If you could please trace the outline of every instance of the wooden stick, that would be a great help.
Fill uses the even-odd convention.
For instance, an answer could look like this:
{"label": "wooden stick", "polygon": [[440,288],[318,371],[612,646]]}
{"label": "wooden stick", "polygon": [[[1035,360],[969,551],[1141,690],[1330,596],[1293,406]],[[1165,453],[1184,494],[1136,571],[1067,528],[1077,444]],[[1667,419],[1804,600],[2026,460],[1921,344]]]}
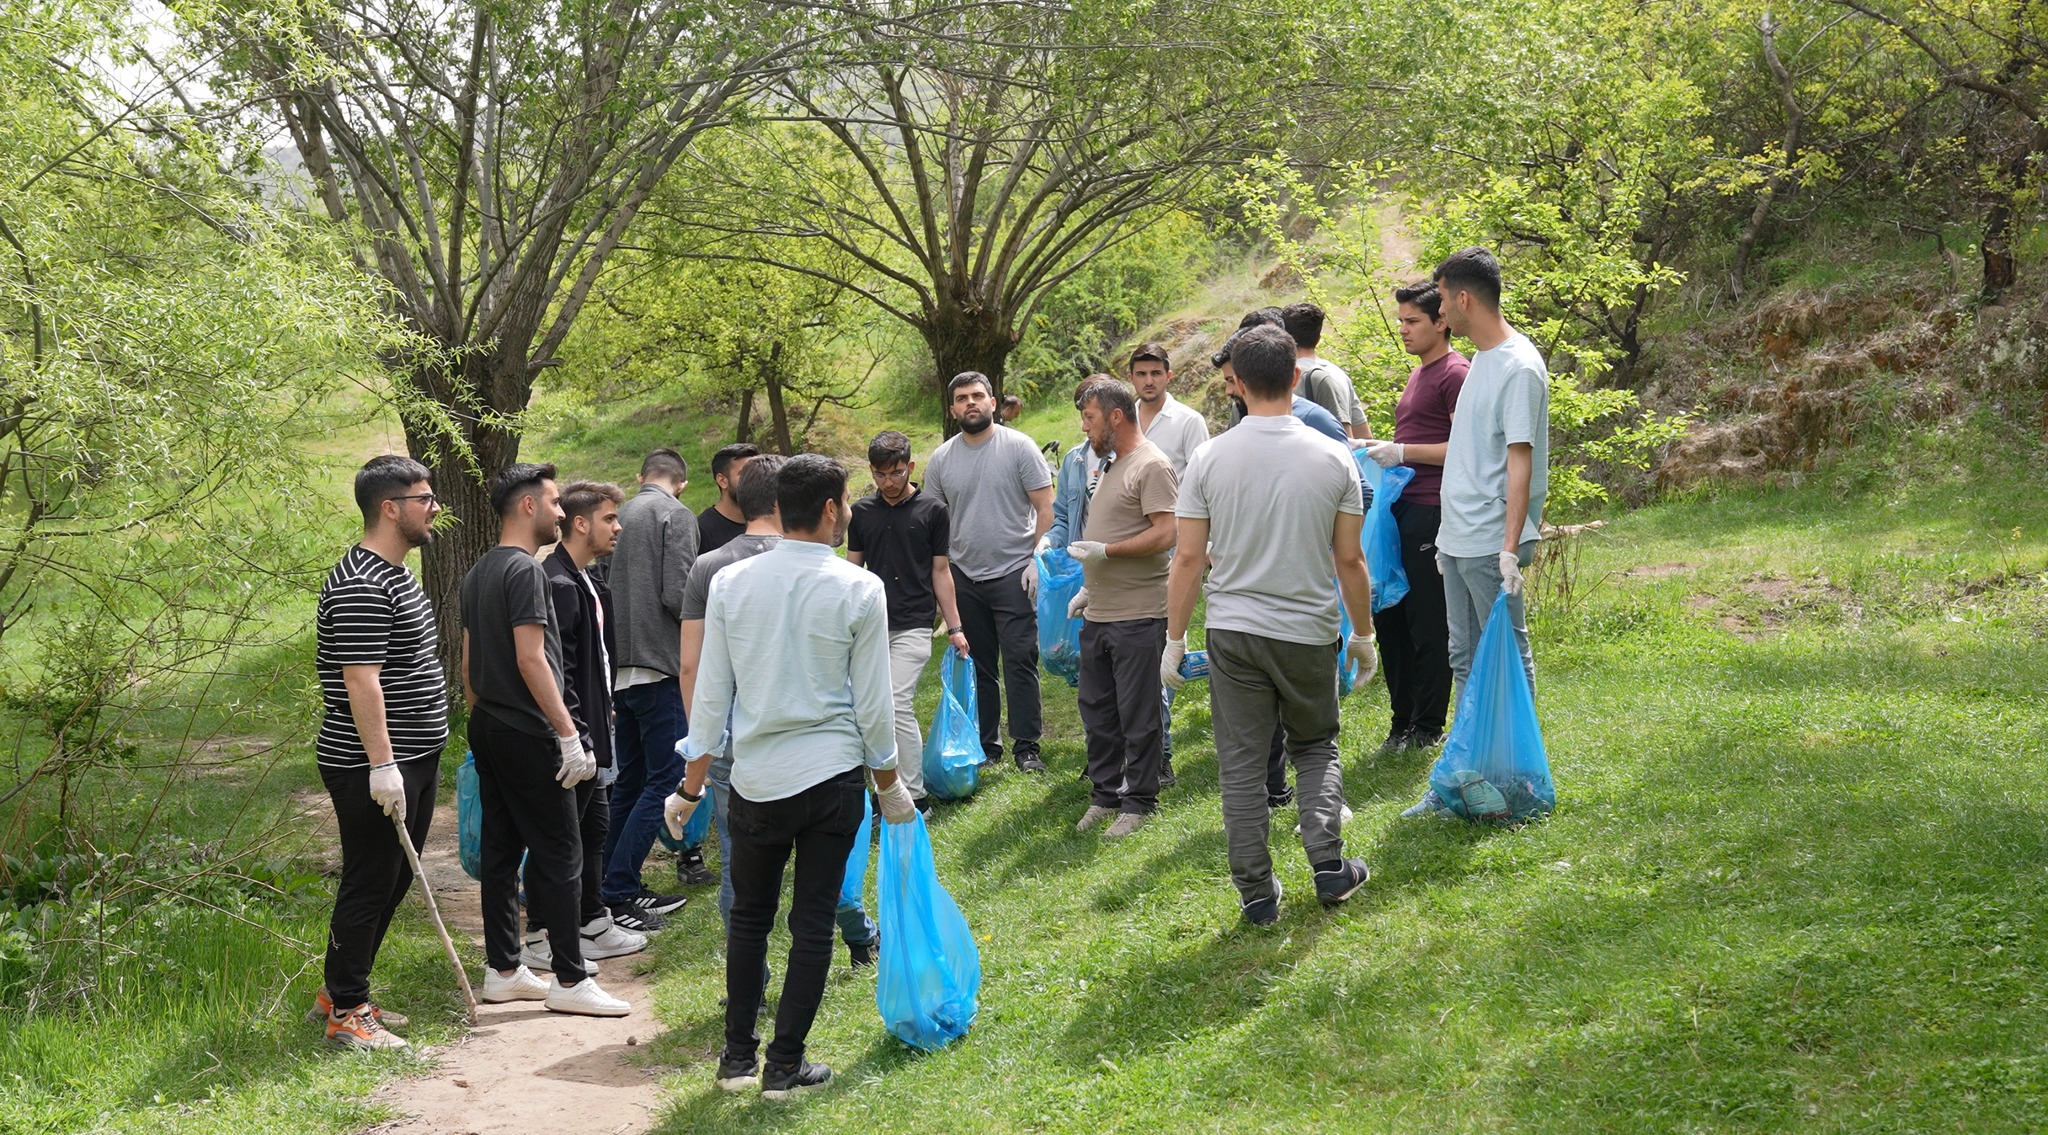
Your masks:
{"label": "wooden stick", "polygon": [[452,968],[456,975],[466,1001],[468,1023],[473,1027],[477,1022],[476,1011],[477,1001],[463,965],[444,923],[418,854],[411,840],[402,816],[394,814],[391,818],[399,841],[417,880],[426,905]]}

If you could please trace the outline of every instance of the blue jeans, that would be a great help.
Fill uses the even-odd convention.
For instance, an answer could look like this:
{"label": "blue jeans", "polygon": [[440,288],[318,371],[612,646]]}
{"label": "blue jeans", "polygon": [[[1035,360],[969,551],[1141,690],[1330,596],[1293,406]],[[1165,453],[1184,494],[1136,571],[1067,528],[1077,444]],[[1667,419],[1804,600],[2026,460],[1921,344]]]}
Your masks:
{"label": "blue jeans", "polygon": [[[1472,666],[1477,646],[1503,582],[1497,555],[1466,557],[1451,556],[1439,551],[1436,559],[1442,570],[1446,603],[1449,660],[1460,694]],[[1525,615],[1524,598],[1519,594],[1510,597],[1506,607],[1522,663],[1533,693],[1535,686],[1535,674]],[[1526,541],[1518,548],[1518,563],[1525,568],[1530,563],[1538,542]]]}
{"label": "blue jeans", "polygon": [[642,888],[641,870],[664,821],[663,804],[681,779],[683,763],[674,746],[688,731],[679,686],[671,679],[621,689],[615,696],[615,762],[619,771],[611,793],[611,822],[605,846],[606,867],[600,894],[606,905],[622,904],[637,896]]}
{"label": "blue jeans", "polygon": [[[714,806],[713,821],[719,845],[719,884],[718,909],[723,924],[729,933],[734,895],[731,876],[732,846],[728,820],[731,796],[730,780],[732,761],[730,755],[722,755],[712,760],[707,777],[708,790],[712,794]],[[834,912],[842,940],[849,946],[871,946],[878,938],[878,928],[859,903],[839,905]]]}

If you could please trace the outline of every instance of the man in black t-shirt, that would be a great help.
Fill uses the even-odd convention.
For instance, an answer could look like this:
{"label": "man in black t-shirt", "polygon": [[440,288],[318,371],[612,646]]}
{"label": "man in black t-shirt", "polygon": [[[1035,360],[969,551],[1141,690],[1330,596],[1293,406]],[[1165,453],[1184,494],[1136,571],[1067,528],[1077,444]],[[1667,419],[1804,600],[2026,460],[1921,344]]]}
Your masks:
{"label": "man in black t-shirt", "polygon": [[948,553],[951,528],[946,505],[909,480],[915,468],[907,435],[891,430],[876,435],[868,451],[876,492],[853,504],[847,535],[847,561],[876,573],[884,584],[890,635],[891,683],[894,703],[899,776],[922,808],[926,794],[921,773],[922,736],[912,701],[930,655],[934,617],[943,611],[947,637],[963,658],[970,652],[956,603]]}
{"label": "man in black t-shirt", "polygon": [[741,472],[748,461],[760,453],[759,448],[751,443],[739,442],[721,447],[711,458],[711,471],[719,492],[718,500],[697,514],[699,536],[698,555],[704,555],[719,548],[746,530],[747,521],[734,495]]}
{"label": "man in black t-shirt", "polygon": [[[543,1001],[549,1010],[593,1016],[624,1016],[631,1006],[603,991],[584,969],[580,932],[582,853],[575,785],[596,775],[597,757],[583,743],[565,700],[564,660],[558,625],[545,571],[536,556],[541,544],[555,542],[562,516],[553,465],[512,464],[491,478],[490,496],[501,522],[501,541],[476,562],[461,583],[462,663],[470,715],[468,735],[476,760],[482,816],[480,885],[488,966],[481,1001]],[[521,856],[527,856],[528,909],[550,939],[553,978],[545,983],[520,962],[519,877]]]}
{"label": "man in black t-shirt", "polygon": [[407,456],[387,455],[369,460],[355,478],[354,493],[364,521],[364,538],[330,571],[316,608],[316,665],[326,713],[315,745],[318,768],[335,810],[343,858],[315,1015],[324,1018],[327,1039],[362,1048],[402,1048],[407,1043],[382,1026],[405,1023],[398,1014],[384,1012],[369,1002],[369,978],[380,944],[413,877],[389,817],[401,817],[416,848],[423,848],[432,818],[440,755],[449,733],[444,680],[436,655],[435,622],[431,605],[404,562],[409,552],[433,540],[432,523],[440,508],[425,467]]}

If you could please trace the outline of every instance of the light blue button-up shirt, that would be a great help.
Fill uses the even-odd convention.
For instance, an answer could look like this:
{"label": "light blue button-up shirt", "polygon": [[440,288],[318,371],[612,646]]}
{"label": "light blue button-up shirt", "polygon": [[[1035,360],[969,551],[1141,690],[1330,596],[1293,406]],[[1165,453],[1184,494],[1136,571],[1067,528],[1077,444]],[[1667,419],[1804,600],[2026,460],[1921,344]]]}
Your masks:
{"label": "light blue button-up shirt", "polygon": [[732,787],[749,801],[766,802],[787,798],[852,768],[893,769],[897,758],[890,682],[886,601],[880,578],[839,558],[823,543],[785,539],[776,548],[724,568],[711,582],[706,608],[704,641],[684,754],[691,759],[722,751],[731,712]]}

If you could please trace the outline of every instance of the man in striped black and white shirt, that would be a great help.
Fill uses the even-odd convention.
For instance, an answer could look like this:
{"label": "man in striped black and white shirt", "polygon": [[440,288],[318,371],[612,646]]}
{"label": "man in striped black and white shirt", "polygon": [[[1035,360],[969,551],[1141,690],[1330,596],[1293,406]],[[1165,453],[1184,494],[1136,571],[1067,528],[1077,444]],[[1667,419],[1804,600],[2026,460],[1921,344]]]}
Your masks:
{"label": "man in striped black and white shirt", "polygon": [[424,846],[432,816],[440,759],[449,731],[444,677],[436,656],[435,620],[430,603],[404,561],[410,551],[433,540],[432,523],[440,508],[425,467],[407,456],[374,457],[358,473],[353,491],[364,520],[364,537],[332,570],[317,601],[317,666],[326,714],[316,742],[317,764],[336,811],[343,859],[325,959],[325,983],[315,1001],[330,1040],[365,1048],[403,1048],[406,1042],[383,1028],[404,1020],[369,1003],[369,981],[375,957],[395,911],[411,882],[411,872],[388,817],[402,817],[416,848]]}

